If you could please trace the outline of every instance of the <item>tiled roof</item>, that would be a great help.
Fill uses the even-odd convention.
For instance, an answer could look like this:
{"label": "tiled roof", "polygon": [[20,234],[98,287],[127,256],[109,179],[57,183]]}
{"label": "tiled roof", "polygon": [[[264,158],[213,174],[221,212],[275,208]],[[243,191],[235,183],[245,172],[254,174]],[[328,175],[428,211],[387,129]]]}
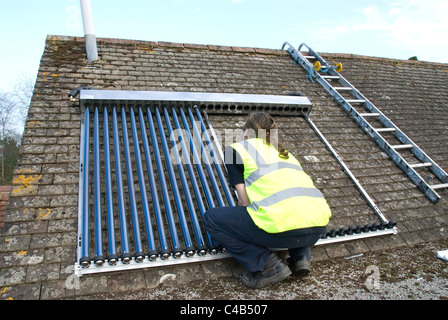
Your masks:
{"label": "tiled roof", "polygon": [[[385,215],[398,223],[399,233],[393,236],[368,239],[313,248],[314,258],[323,259],[412,244],[446,237],[448,220],[448,191],[441,191],[442,200],[435,204],[430,202],[403,173],[351,119],[319,85],[309,83],[306,72],[293,63],[287,52],[281,50],[109,39],[98,39],[99,60],[93,63],[86,61],[84,38],[48,36],[38,75],[21,147],[21,153],[3,227],[0,231],[0,298],[56,299],[111,291],[120,292],[154,287],[163,273],[177,272],[180,280],[218,276],[241,271],[235,264],[218,262],[177,266],[162,270],[151,269],[104,275],[94,275],[81,278],[81,289],[71,289],[66,285],[76,259],[80,117],[79,105],[69,101],[68,92],[81,85],[101,89],[244,93],[281,95],[300,90],[313,101],[313,120],[357,177]],[[448,170],[448,64],[443,64],[336,54],[322,54],[327,61],[342,62],[344,66],[343,75],[442,166]],[[336,161],[303,119],[280,117],[278,122],[285,145],[299,160],[326,197],[334,212],[329,228],[378,221],[375,215]],[[244,116],[209,115],[215,129],[237,128],[243,122]]]}

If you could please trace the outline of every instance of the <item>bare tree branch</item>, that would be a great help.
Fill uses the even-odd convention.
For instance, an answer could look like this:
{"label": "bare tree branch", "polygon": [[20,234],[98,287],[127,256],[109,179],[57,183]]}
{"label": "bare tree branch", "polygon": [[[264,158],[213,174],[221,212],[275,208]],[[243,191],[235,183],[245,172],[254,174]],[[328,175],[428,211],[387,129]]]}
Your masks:
{"label": "bare tree branch", "polygon": [[[16,163],[18,152],[18,148],[22,136],[27,115],[33,92],[34,86],[33,82],[29,78],[23,77],[14,87],[13,92],[4,92],[0,91],[0,181],[5,181],[5,175],[9,175],[9,172],[5,174],[5,163]],[[6,152],[5,149],[15,145],[11,143],[11,140],[15,140],[17,152]],[[16,157],[13,159],[9,159],[12,157]]]}

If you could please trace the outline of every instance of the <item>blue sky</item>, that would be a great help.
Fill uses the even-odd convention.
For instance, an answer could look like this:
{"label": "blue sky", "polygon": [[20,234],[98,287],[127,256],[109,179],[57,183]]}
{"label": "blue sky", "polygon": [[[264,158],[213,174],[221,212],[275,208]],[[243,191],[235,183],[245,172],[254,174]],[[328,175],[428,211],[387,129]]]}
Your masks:
{"label": "blue sky", "polygon": [[[417,56],[419,60],[448,63],[448,0],[391,0],[385,1],[311,0],[121,0],[91,0],[96,37],[100,37],[142,40],[255,47],[279,49],[285,40],[297,47],[303,41],[316,51],[321,52],[350,53],[373,56],[402,59]],[[79,0],[0,0],[2,4],[0,11],[1,46],[0,51],[0,90],[8,90],[22,76],[35,78],[43,51],[46,34],[77,36],[84,36]]]}

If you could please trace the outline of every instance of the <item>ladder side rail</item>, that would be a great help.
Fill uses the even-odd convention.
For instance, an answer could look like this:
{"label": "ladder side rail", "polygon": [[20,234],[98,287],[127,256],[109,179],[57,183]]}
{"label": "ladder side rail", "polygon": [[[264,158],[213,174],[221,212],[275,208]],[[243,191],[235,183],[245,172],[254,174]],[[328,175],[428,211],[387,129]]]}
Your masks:
{"label": "ladder side rail", "polygon": [[400,130],[395,131],[395,135],[400,142],[404,144],[413,144],[414,147],[410,150],[417,159],[424,163],[431,163],[431,166],[427,168],[439,179],[444,183],[448,183],[448,174],[430,157],[407,136]]}
{"label": "ladder side rail", "polygon": [[[295,61],[302,65],[309,74],[312,72],[316,79],[337,101],[363,128],[369,127],[368,131],[377,143],[406,174],[417,187],[424,192],[426,196],[434,202],[438,201],[440,197],[424,180],[392,147],[357,111],[352,108],[352,107],[339,92],[332,87],[329,82],[324,79],[320,74],[310,69],[315,67],[300,53],[300,48],[305,45],[308,49],[308,52],[316,57],[322,64],[327,65],[326,61],[318,54],[303,43],[299,46],[299,50],[295,50],[289,43],[285,43],[283,47],[287,44],[289,45],[288,51]],[[332,76],[337,76],[344,86],[351,87],[356,98],[365,101],[365,107],[372,112],[380,114],[380,120],[386,126],[392,127],[397,134],[399,141],[405,144],[412,144],[411,152],[422,162],[428,162],[432,164],[430,169],[444,184],[448,179],[446,172],[441,168],[391,121],[349,82],[333,69],[330,69],[326,74]]]}
{"label": "ladder side rail", "polygon": [[299,64],[307,71],[309,71],[311,67],[312,68],[314,69],[314,66],[298,51],[291,47],[287,49],[287,50],[293,58],[295,62]]}
{"label": "ladder side rail", "polygon": [[282,51],[287,44],[288,46],[287,51],[293,59],[294,63],[299,64],[305,69],[308,74],[311,81],[313,81],[312,78],[316,73],[314,69],[314,65],[308,61],[308,60],[300,51],[301,46],[306,46],[310,51],[309,53],[314,55],[317,59],[322,59],[318,54],[313,51],[307,46],[303,43],[299,46],[299,50],[296,50],[292,45],[287,42],[285,42],[282,46]]}
{"label": "ladder side rail", "polygon": [[314,70],[314,64],[309,63],[308,61],[303,55],[300,51],[300,50],[302,47],[306,47],[308,51],[309,55],[314,56],[318,62],[319,61],[321,63],[322,67],[328,67],[329,65],[320,55],[313,50],[307,45],[305,43],[301,43],[299,46],[297,51],[310,65]]}
{"label": "ladder side rail", "polygon": [[335,90],[325,79],[318,75],[317,80],[340,104],[344,110],[349,113],[352,118],[357,122],[359,126],[369,134],[379,146],[396,164],[401,169],[402,169],[411,180],[431,201],[436,202],[440,199],[440,196],[429,186],[415,169],[411,167],[391,145],[377,132],[375,128],[360,115],[360,113],[349,104],[340,93]]}
{"label": "ladder side rail", "polygon": [[[410,150],[417,159],[424,163],[430,163],[433,165],[428,169],[439,179],[444,183],[448,183],[448,174],[430,157],[390,119],[358,90],[354,86],[335,70],[330,70],[327,74],[340,77],[339,81],[345,86],[353,88],[353,93],[356,99],[365,100],[365,106],[370,112],[379,114],[379,121],[386,127],[395,129],[395,135],[402,144],[412,144],[413,148]],[[345,100],[329,83],[318,74],[317,73],[318,81],[331,95],[335,97],[339,103]]]}
{"label": "ladder side rail", "polygon": [[373,138],[384,152],[389,156],[400,169],[404,171],[409,178],[431,201],[436,202],[441,198],[439,194],[431,188],[431,187],[421,176],[388,142],[375,130],[370,126],[371,130],[373,129],[373,131],[368,132]]}

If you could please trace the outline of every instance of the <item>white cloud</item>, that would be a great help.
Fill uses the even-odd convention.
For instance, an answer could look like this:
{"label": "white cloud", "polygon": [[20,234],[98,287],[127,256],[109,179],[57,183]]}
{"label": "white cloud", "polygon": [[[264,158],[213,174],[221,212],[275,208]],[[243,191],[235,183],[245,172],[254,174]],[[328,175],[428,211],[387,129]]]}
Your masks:
{"label": "white cloud", "polygon": [[[447,16],[448,10],[448,1],[428,0],[423,1],[417,0],[401,0],[389,3],[383,7],[372,5],[363,8],[353,9],[353,17],[340,21],[314,23],[309,32],[312,34],[311,38],[326,42],[327,46],[339,47],[343,44],[348,46],[350,42],[355,43],[359,46],[363,46],[364,54],[368,54],[367,49],[374,55],[375,46],[392,48],[388,53],[385,48],[379,55],[390,57],[391,51],[400,52],[404,55],[416,55],[424,60],[448,62],[444,52],[448,51],[448,20]],[[401,58],[408,58],[408,56],[401,56]]]}
{"label": "white cloud", "polygon": [[354,27],[355,30],[382,31],[381,30],[387,29],[387,24],[383,19],[380,9],[376,6],[368,6],[362,10],[362,12],[365,16],[366,17],[364,22],[360,24],[356,24]]}
{"label": "white cloud", "polygon": [[424,53],[423,50],[433,50],[446,51],[448,48],[448,41],[446,40],[448,35],[448,25],[446,15],[448,11],[448,2],[444,1],[407,1],[403,3],[399,3],[391,4],[391,8],[385,12],[380,11],[378,7],[371,6],[364,9],[366,20],[361,24],[355,26],[356,29],[361,31],[365,30],[379,32],[384,39],[390,45],[407,49],[410,51],[415,50],[417,54]]}

